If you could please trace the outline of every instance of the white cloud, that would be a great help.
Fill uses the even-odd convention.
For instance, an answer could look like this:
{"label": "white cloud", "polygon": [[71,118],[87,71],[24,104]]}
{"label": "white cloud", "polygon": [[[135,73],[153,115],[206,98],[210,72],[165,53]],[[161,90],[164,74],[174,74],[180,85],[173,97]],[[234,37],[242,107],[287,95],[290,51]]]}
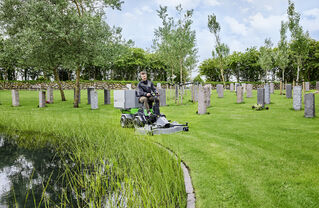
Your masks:
{"label": "white cloud", "polygon": [[227,16],[225,17],[225,21],[229,26],[232,32],[236,34],[246,36],[248,31],[247,30],[246,26],[245,25],[240,23],[234,18]]}
{"label": "white cloud", "polygon": [[279,15],[281,16],[276,15],[272,15],[268,17],[264,17],[261,13],[258,13],[254,15],[249,17],[249,21],[251,26],[255,29],[259,31],[264,31],[268,32],[269,31],[273,31],[275,28],[279,30],[281,23],[282,20],[286,20],[286,15]]}
{"label": "white cloud", "polygon": [[307,30],[310,32],[319,31],[319,8],[313,8],[313,9],[305,11],[303,13],[305,16],[306,17],[301,20],[301,25]]}
{"label": "white cloud", "polygon": [[246,2],[253,3],[255,1],[253,0],[245,0]]}
{"label": "white cloud", "polygon": [[219,1],[220,0],[204,0],[204,4],[205,4],[209,6],[217,6],[221,4]]}
{"label": "white cloud", "polygon": [[272,11],[274,9],[269,5],[265,5],[265,9],[269,11]]}

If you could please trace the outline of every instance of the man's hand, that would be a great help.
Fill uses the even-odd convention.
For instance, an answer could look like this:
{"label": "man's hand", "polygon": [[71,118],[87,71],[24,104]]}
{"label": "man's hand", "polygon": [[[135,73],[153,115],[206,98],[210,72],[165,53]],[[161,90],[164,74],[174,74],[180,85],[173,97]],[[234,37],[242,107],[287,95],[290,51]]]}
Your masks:
{"label": "man's hand", "polygon": [[147,97],[150,97],[151,95],[151,93],[147,93]]}

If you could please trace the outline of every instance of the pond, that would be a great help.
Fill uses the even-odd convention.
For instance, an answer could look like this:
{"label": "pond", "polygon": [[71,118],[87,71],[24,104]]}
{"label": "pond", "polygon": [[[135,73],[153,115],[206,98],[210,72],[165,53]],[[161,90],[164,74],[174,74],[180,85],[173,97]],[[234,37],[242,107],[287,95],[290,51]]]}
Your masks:
{"label": "pond", "polygon": [[46,148],[36,149],[30,149],[19,147],[15,144],[14,139],[10,139],[0,134],[0,207],[39,207],[48,207],[56,204],[55,202],[60,201],[59,197],[61,192],[63,189],[58,179],[59,177],[59,173],[63,172],[60,158],[55,153],[53,149]]}

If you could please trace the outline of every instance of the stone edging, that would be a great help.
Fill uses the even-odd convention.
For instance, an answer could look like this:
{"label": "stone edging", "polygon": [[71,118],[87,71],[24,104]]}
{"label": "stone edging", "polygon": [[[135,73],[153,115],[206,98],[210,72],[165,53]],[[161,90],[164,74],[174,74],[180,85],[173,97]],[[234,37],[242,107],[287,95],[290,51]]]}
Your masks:
{"label": "stone edging", "polygon": [[[196,200],[195,190],[194,189],[192,183],[189,169],[185,162],[181,160],[181,167],[183,171],[184,178],[184,182],[185,188],[187,195],[187,208],[195,208]],[[157,142],[152,142],[161,148],[166,150],[167,151],[176,158],[177,158],[177,155],[172,150]]]}

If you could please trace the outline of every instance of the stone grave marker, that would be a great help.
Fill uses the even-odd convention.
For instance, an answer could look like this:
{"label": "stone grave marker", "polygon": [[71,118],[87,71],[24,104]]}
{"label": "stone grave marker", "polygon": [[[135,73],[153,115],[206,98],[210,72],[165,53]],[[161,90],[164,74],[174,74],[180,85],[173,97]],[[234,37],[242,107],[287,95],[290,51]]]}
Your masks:
{"label": "stone grave marker", "polygon": [[98,93],[95,89],[91,91],[90,94],[90,98],[91,100],[90,99],[91,109],[95,110],[93,109],[98,109]]}
{"label": "stone grave marker", "polygon": [[90,88],[87,88],[87,94],[88,100],[88,104],[91,104],[91,92],[96,89],[92,87],[88,87]]}
{"label": "stone grave marker", "polygon": [[233,92],[234,90],[234,83],[231,83],[230,86],[230,92]]}
{"label": "stone grave marker", "polygon": [[252,88],[253,88],[252,84],[247,84],[246,88],[247,88],[246,96],[247,98],[251,98],[252,96]]}
{"label": "stone grave marker", "polygon": [[302,102],[302,87],[300,86],[295,86],[293,89],[293,106],[294,110],[301,110]]}
{"label": "stone grave marker", "polygon": [[246,91],[246,85],[247,87],[246,83],[242,83],[242,87],[243,95]]}
{"label": "stone grave marker", "polygon": [[235,83],[235,90],[237,93],[237,87],[240,86],[240,83]]}
{"label": "stone grave marker", "polygon": [[207,107],[209,107],[211,104],[211,90],[209,85],[207,85],[204,87],[205,93],[205,95]]}
{"label": "stone grave marker", "polygon": [[159,98],[160,102],[160,106],[166,106],[166,90],[164,89],[158,89],[159,94],[160,94]]}
{"label": "stone grave marker", "polygon": [[274,83],[270,83],[270,94],[274,94]]}
{"label": "stone grave marker", "polygon": [[309,82],[305,82],[305,91],[310,91],[310,83]]}
{"label": "stone grave marker", "polygon": [[311,118],[315,117],[315,94],[311,93],[307,93],[309,94],[305,94],[304,99],[304,103],[305,109],[304,116],[307,118]]}
{"label": "stone grave marker", "polygon": [[199,86],[197,85],[195,85],[194,88],[194,96],[195,102],[198,102]]}
{"label": "stone grave marker", "polygon": [[13,91],[12,89],[12,106],[16,107],[20,105],[19,102],[19,91],[14,89]]}
{"label": "stone grave marker", "polygon": [[286,96],[288,99],[292,98],[292,85],[290,84],[286,84]]}
{"label": "stone grave marker", "polygon": [[265,94],[264,96],[265,92],[265,89],[263,88],[258,88],[257,91],[257,103],[258,105],[262,105],[264,108],[265,104]]}
{"label": "stone grave marker", "polygon": [[316,82],[316,90],[318,90],[319,92],[319,82]]}
{"label": "stone grave marker", "polygon": [[205,92],[205,88],[201,86],[199,86],[198,95],[198,113],[199,115],[206,114],[207,110],[207,98],[205,94],[206,94]]}
{"label": "stone grave marker", "polygon": [[111,104],[111,90],[105,89],[104,90],[104,104],[107,105]]}
{"label": "stone grave marker", "polygon": [[223,90],[224,92],[223,85],[222,84],[218,84],[216,89],[217,89],[218,96],[219,98],[223,98],[224,97],[224,93]]}
{"label": "stone grave marker", "polygon": [[162,89],[161,84],[162,83],[157,83],[157,89]]}
{"label": "stone grave marker", "polygon": [[46,106],[46,104],[45,106],[46,102],[46,91],[44,91],[40,90],[39,93],[39,108],[47,107]]}
{"label": "stone grave marker", "polygon": [[53,88],[49,87],[47,89],[47,101],[49,104],[53,104],[54,100],[53,95]]}
{"label": "stone grave marker", "polygon": [[244,95],[243,91],[243,87],[242,86],[238,86],[237,89],[237,93],[236,91],[237,97],[237,103],[243,103],[243,93]]}
{"label": "stone grave marker", "polygon": [[269,84],[265,84],[264,88],[265,90],[264,94],[265,96],[265,104],[270,104],[270,88]]}

